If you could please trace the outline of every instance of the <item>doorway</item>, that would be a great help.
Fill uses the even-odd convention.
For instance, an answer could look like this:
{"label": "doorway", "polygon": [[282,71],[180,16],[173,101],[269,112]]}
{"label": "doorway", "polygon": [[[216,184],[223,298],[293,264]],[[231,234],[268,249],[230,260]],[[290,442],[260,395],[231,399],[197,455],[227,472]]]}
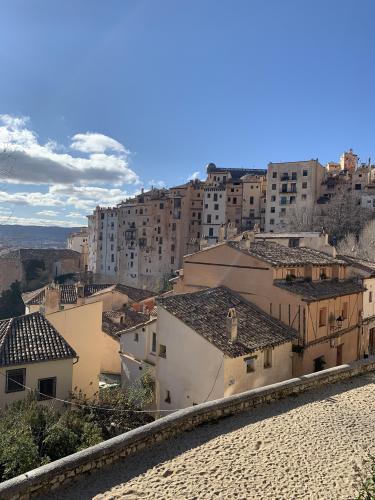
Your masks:
{"label": "doorway", "polygon": [[337,346],[336,362],[336,366],[342,365],[343,361],[343,344],[341,344]]}
{"label": "doorway", "polygon": [[369,331],[369,355],[374,355],[375,353],[375,328],[371,328]]}

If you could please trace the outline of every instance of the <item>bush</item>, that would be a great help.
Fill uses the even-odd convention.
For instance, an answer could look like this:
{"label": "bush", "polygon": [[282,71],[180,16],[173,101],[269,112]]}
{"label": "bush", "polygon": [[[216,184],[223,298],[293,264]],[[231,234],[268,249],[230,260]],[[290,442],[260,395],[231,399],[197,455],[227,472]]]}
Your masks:
{"label": "bush", "polygon": [[34,393],[22,400],[11,404],[0,415],[0,481],[8,479],[49,462],[66,456],[149,422],[153,420],[147,413],[135,413],[140,409],[151,403],[153,398],[153,381],[151,375],[147,372],[126,394],[117,388],[101,390],[93,399],[89,400],[82,394],[72,395],[72,402],[76,403],[62,413],[48,404],[39,404]]}

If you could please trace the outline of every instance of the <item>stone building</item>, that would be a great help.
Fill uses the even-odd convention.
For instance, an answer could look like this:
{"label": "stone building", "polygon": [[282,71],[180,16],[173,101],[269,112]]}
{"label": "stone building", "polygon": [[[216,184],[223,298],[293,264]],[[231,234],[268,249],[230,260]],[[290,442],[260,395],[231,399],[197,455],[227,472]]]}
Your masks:
{"label": "stone building", "polygon": [[97,206],[93,214],[88,216],[88,270],[94,274],[97,281],[106,277],[116,278],[118,270],[118,212],[117,208],[104,208]]}
{"label": "stone building", "polygon": [[87,227],[82,227],[80,232],[71,233],[68,237],[67,242],[67,248],[75,251],[81,254],[82,258],[82,270],[86,272],[88,269],[88,238],[89,236]]}
{"label": "stone building", "polygon": [[[156,404],[158,409],[184,408],[210,400],[214,400],[266,385],[278,382],[292,377],[292,341],[296,335],[295,331],[274,318],[232,291],[224,287],[211,289],[161,298],[158,302],[158,311],[155,352],[156,356]],[[183,344],[183,356],[180,352]]]}
{"label": "stone building", "polygon": [[266,175],[257,175],[247,174],[241,178],[242,180],[243,191],[242,208],[242,230],[253,229],[256,227],[260,230],[264,230],[265,216],[266,194],[267,183],[266,182]]}
{"label": "stone building", "polygon": [[299,216],[304,213],[308,216],[314,209],[317,201],[320,196],[322,182],[326,179],[326,169],[320,164],[318,160],[309,160],[308,161],[277,163],[269,163],[267,175],[267,190],[265,224],[265,231],[282,231],[288,228],[292,217],[296,214]]}
{"label": "stone building", "polygon": [[[222,230],[228,227],[235,228],[239,232],[243,229],[255,224],[260,218],[260,211],[262,207],[261,199],[264,191],[262,183],[266,174],[266,170],[256,169],[232,168],[221,168],[210,162],[207,167],[207,177],[204,189],[202,237],[208,245],[216,244],[223,237]],[[253,185],[253,191],[259,190],[259,196],[252,195],[251,190]],[[254,208],[254,212],[250,212],[251,201],[253,202]],[[246,189],[243,180],[246,176]],[[243,201],[246,195],[246,202]],[[259,187],[254,189],[254,185]]]}
{"label": "stone building", "polygon": [[196,180],[185,184],[167,189],[154,189],[140,194],[119,204],[116,208],[96,208],[93,215],[89,215],[89,268],[97,277],[96,281],[105,281],[111,278],[127,285],[155,290],[162,289],[181,264],[183,255],[189,252],[199,249],[203,203],[203,182]]}
{"label": "stone building", "polygon": [[9,288],[12,283],[16,281],[20,282],[23,291],[33,290],[48,283],[57,277],[65,274],[80,273],[83,269],[84,261],[81,254],[73,250],[65,249],[21,249],[9,252],[0,256],[0,292]]}
{"label": "stone building", "polygon": [[357,360],[361,357],[358,347],[364,287],[358,280],[348,279],[347,262],[320,251],[304,247],[291,247],[268,241],[241,240],[228,242],[216,245],[184,258],[183,271],[175,281],[174,292],[178,294],[222,286],[226,286],[286,325],[297,331],[299,339],[295,344],[293,362],[293,371],[296,376],[318,370]]}

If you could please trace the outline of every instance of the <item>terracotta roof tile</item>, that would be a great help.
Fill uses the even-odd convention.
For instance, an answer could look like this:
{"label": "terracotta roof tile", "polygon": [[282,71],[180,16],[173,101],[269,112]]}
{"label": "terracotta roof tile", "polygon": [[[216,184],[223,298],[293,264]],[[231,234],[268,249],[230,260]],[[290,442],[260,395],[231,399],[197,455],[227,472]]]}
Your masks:
{"label": "terracotta roof tile", "polygon": [[[249,353],[269,347],[288,342],[297,336],[297,332],[270,316],[253,304],[247,301],[227,288],[220,287],[187,294],[176,295],[158,299],[158,304],[187,325],[219,349],[226,355],[230,357],[244,356]],[[235,308],[238,324],[238,338],[236,342],[229,341],[226,330],[226,317],[230,308]]]}
{"label": "terracotta roof tile", "polygon": [[32,314],[16,317],[0,321],[0,366],[9,366],[13,365],[72,358],[76,356],[75,352],[71,347],[46,318],[38,312]]}

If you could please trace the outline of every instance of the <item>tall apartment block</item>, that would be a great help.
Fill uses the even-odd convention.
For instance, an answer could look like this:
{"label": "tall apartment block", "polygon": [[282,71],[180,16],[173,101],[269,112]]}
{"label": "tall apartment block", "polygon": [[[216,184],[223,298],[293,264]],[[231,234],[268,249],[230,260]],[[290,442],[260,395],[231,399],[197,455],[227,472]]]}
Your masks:
{"label": "tall apartment block", "polygon": [[156,290],[162,288],[166,281],[181,265],[183,255],[198,250],[200,242],[203,199],[203,184],[198,179],[183,185],[167,189],[152,189],[125,201],[113,209],[97,208],[89,218],[89,270],[128,285]]}
{"label": "tall apartment block", "polygon": [[[226,169],[217,167],[215,164],[211,163],[207,166],[207,177],[204,188],[202,238],[206,244],[211,245],[219,241],[229,228],[240,231],[244,228],[249,228],[259,221],[260,224],[261,197],[260,193],[264,190],[263,184],[266,174],[266,170],[254,169],[230,168]],[[253,209],[244,210],[244,206],[253,205]],[[254,194],[258,188],[259,196]],[[254,191],[254,186],[258,186],[255,190]]]}
{"label": "tall apartment block", "polygon": [[278,163],[268,163],[267,182],[266,211],[265,216],[265,231],[270,232],[286,231],[293,213],[301,213],[314,209],[316,202],[320,195],[323,181],[325,180],[327,173],[327,169],[320,164],[318,160],[310,160],[306,161]]}
{"label": "tall apartment block", "polygon": [[88,270],[97,275],[99,279],[103,276],[114,278],[117,276],[118,268],[118,244],[117,240],[118,232],[118,212],[117,208],[104,208],[97,206],[92,215],[88,216]]}

